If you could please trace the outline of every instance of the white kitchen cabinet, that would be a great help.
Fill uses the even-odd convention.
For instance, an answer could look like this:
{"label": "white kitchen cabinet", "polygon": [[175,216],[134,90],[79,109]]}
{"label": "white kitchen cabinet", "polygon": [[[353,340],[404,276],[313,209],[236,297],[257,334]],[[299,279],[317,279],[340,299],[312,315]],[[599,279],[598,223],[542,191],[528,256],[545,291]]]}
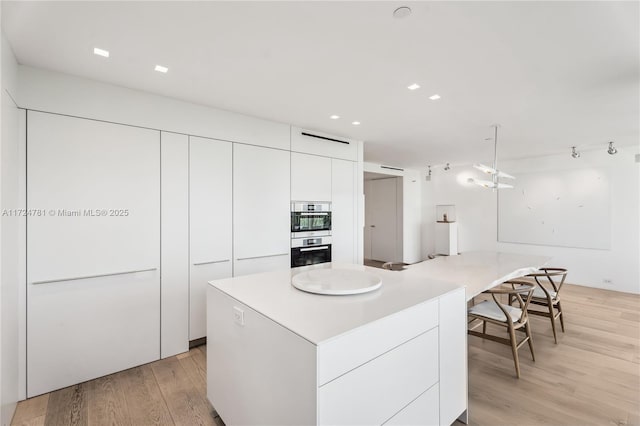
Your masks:
{"label": "white kitchen cabinet", "polygon": [[332,159],[330,158],[313,155],[296,153],[291,153],[291,201],[331,201],[332,197]]}
{"label": "white kitchen cabinet", "polygon": [[27,148],[27,207],[37,213],[27,217],[27,396],[30,397],[153,361],[160,356],[160,132],[139,128],[52,114],[28,111]]}
{"label": "white kitchen cabinet", "polygon": [[337,262],[355,263],[356,257],[357,225],[357,182],[356,163],[351,161],[335,159],[331,159],[332,223],[332,261]]}
{"label": "white kitchen cabinet", "polygon": [[190,210],[190,248],[189,335],[189,340],[195,340],[206,336],[206,294],[207,280],[232,277],[232,143],[211,139],[189,136],[190,179],[189,202]]}
{"label": "white kitchen cabinet", "polygon": [[189,350],[189,144],[187,135],[165,132],[161,132],[161,309],[161,358],[166,358]]}
{"label": "white kitchen cabinet", "polygon": [[327,134],[322,132],[312,131],[294,127],[291,127],[291,151],[317,155],[354,161],[358,161],[358,143],[352,140]]}
{"label": "white kitchen cabinet", "polygon": [[286,151],[234,143],[233,152],[233,232],[234,256],[234,276],[290,267],[290,152]]}

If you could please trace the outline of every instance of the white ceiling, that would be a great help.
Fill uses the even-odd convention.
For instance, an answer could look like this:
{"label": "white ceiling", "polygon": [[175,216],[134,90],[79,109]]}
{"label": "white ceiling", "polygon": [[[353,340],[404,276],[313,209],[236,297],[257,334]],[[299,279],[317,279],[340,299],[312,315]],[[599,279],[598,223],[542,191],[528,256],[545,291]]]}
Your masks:
{"label": "white ceiling", "polygon": [[[586,149],[614,140],[619,145],[637,145],[640,138],[640,35],[639,2],[156,2],[2,2],[2,26],[21,64],[51,69],[366,141],[365,159],[405,167],[421,167],[431,164],[489,161],[492,157],[492,144],[484,141],[491,133],[490,124],[501,123],[500,154],[503,159],[567,151],[573,145]],[[414,13],[406,19],[394,19],[391,12],[400,5],[409,5]],[[93,55],[91,49],[96,46],[111,51],[109,60]],[[152,70],[157,63],[169,67],[169,73],[163,75]],[[422,85],[420,90],[409,91],[406,87],[413,82]],[[443,97],[436,102],[427,98],[436,92]],[[331,114],[341,115],[341,120],[328,119]],[[355,120],[363,122],[358,128],[349,124]]]}

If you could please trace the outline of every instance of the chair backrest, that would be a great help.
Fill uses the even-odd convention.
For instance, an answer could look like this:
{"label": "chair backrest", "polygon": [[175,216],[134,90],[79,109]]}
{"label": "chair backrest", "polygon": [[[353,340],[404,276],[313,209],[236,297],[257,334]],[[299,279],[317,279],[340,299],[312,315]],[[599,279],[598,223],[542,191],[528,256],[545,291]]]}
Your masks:
{"label": "chair backrest", "polygon": [[538,285],[545,293],[549,298],[551,296],[547,287],[545,286],[550,284],[557,297],[569,271],[563,268],[540,268],[539,272],[527,275],[527,277],[533,277]]}
{"label": "chair backrest", "polygon": [[532,298],[533,292],[536,286],[531,282],[519,280],[510,280],[503,283],[498,287],[495,287],[486,291],[488,293],[492,295],[494,301],[503,312],[507,321],[510,317],[510,315],[505,307],[498,301],[497,296],[500,295],[507,295],[510,301],[513,295],[518,302],[520,310],[522,311],[519,320],[515,322],[518,324],[522,324],[526,323],[528,319],[527,308]]}

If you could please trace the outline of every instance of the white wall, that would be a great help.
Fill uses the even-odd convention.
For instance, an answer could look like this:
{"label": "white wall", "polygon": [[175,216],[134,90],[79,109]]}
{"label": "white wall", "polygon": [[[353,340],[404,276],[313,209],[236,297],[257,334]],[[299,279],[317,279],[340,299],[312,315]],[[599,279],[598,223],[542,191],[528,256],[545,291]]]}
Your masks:
{"label": "white wall", "polygon": [[[18,251],[21,246],[19,238],[20,217],[2,215],[0,222],[0,327],[0,424],[9,425],[18,399],[19,346],[18,341],[19,318],[18,309],[19,304],[18,293],[20,277]],[[1,39],[1,78],[2,84],[0,164],[0,211],[18,209],[20,205],[19,183],[20,181],[18,124],[19,112],[13,98],[16,93],[17,63],[10,47],[3,33]]]}
{"label": "white wall", "polygon": [[507,252],[553,256],[549,265],[569,268],[568,282],[589,286],[640,294],[640,164],[634,161],[634,156],[638,151],[638,147],[622,147],[615,156],[607,155],[605,144],[601,149],[583,152],[580,159],[571,159],[568,149],[566,154],[502,162],[501,169],[517,177],[519,173],[539,172],[583,168],[609,168],[611,175],[611,223],[593,223],[593,227],[610,225],[612,238],[610,250],[583,249],[538,245],[503,243],[497,242],[497,200],[494,192],[466,182],[468,177],[481,177],[470,165],[453,167],[447,172],[440,170],[434,172],[431,182],[427,182],[423,174],[423,209],[425,213],[423,223],[423,255],[433,252],[433,238],[436,204],[456,204],[459,227],[459,251],[480,250],[497,250]]}
{"label": "white wall", "polygon": [[95,119],[191,135],[290,150],[290,128],[288,124],[274,122],[186,102],[162,96],[56,72],[20,65],[18,72],[18,105],[23,108]]}

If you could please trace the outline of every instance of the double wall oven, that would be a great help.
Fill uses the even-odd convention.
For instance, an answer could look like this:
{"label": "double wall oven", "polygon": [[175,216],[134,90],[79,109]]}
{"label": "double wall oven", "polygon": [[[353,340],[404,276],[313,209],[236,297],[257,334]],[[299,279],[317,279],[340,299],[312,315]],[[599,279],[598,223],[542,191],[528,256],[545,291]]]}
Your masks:
{"label": "double wall oven", "polygon": [[327,202],[306,202],[298,201],[291,203],[291,267],[295,267],[311,265],[320,263],[331,262],[331,203]]}

